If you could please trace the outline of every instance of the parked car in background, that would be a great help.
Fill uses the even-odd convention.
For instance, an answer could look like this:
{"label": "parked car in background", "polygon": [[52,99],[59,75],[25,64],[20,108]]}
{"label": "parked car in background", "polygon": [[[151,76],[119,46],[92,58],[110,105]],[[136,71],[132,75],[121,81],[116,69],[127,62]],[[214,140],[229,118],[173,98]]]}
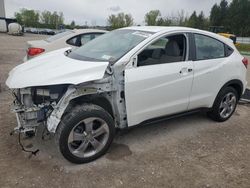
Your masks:
{"label": "parked car in background", "polygon": [[39,32],[39,34],[50,35],[55,35],[56,33],[56,32],[50,29],[41,29]]}
{"label": "parked car in background", "polygon": [[39,30],[36,28],[30,28],[30,33],[37,34],[39,33]]}
{"label": "parked car in background", "polygon": [[248,60],[239,53],[231,40],[210,32],[195,29],[180,27],[129,27],[112,31],[93,40],[78,49],[71,51],[66,48],[54,51],[31,60],[14,68],[10,73],[6,82],[7,86],[13,90],[14,102],[13,110],[17,116],[18,125],[15,131],[22,132],[35,131],[37,127],[46,125],[48,131],[56,134],[55,138],[61,152],[65,158],[74,163],[83,163],[92,161],[98,158],[106,152],[113,140],[116,128],[122,129],[144,123],[154,122],[172,116],[178,116],[201,110],[206,110],[209,117],[218,122],[227,121],[235,111],[237,104],[247,85],[246,76]]}
{"label": "parked car in background", "polygon": [[28,41],[27,44],[27,53],[24,59],[24,61],[28,60],[42,54],[58,49],[66,47],[79,47],[83,45],[101,35],[107,32],[108,31],[103,30],[89,29],[77,29],[73,30],[68,30],[64,32],[59,33],[46,39],[42,40]]}

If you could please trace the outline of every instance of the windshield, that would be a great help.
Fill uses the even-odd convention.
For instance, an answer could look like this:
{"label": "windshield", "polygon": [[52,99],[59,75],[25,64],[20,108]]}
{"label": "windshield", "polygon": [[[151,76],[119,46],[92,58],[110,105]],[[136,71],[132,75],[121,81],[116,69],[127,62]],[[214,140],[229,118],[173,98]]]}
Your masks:
{"label": "windshield", "polygon": [[75,32],[71,31],[65,31],[60,33],[59,33],[44,40],[48,41],[46,42],[51,42],[57,40],[66,36]]}
{"label": "windshield", "polygon": [[152,34],[152,33],[141,31],[140,31],[124,29],[122,30],[116,30],[103,35],[93,40],[81,47],[73,51],[69,54],[69,57],[80,60],[95,61],[104,61],[115,62],[119,59],[129,51]]}

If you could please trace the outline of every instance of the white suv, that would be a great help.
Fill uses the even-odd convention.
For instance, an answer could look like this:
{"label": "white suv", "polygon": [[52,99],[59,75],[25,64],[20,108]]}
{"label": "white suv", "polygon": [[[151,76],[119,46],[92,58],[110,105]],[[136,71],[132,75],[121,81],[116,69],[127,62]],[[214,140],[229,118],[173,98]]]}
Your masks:
{"label": "white suv", "polygon": [[216,34],[195,29],[180,27],[130,27],[113,31],[96,38],[80,48],[72,51],[68,48],[51,52],[22,64],[12,70],[6,83],[12,90],[15,97],[13,109],[17,116],[18,122],[17,132],[29,133],[31,131],[35,131],[37,127],[45,125],[48,131],[55,134],[55,138],[64,157],[74,163],[85,163],[96,159],[107,151],[113,139],[116,128],[124,129],[139,124],[151,122],[158,119],[187,113],[202,109],[206,109],[209,115],[213,120],[221,122],[230,118],[234,111],[238,101],[246,87],[246,70],[248,62],[237,50],[232,41]]}

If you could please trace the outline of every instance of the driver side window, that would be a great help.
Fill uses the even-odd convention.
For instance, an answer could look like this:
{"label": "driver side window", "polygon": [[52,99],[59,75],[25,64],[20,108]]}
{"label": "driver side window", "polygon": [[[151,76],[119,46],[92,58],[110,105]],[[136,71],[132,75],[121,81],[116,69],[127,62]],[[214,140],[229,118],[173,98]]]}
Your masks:
{"label": "driver side window", "polygon": [[152,43],[138,55],[138,59],[137,66],[143,66],[159,64],[168,63],[178,62],[183,61],[185,60],[186,52],[186,37],[182,34],[177,34],[179,35],[175,35],[164,37],[163,37]]}

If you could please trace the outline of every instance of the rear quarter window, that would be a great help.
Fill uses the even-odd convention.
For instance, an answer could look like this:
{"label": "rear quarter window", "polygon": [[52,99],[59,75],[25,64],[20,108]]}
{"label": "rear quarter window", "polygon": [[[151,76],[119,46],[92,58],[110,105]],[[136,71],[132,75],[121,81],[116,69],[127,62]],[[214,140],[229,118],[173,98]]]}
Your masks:
{"label": "rear quarter window", "polygon": [[227,57],[231,55],[234,51],[232,48],[227,45],[225,45],[225,56]]}

